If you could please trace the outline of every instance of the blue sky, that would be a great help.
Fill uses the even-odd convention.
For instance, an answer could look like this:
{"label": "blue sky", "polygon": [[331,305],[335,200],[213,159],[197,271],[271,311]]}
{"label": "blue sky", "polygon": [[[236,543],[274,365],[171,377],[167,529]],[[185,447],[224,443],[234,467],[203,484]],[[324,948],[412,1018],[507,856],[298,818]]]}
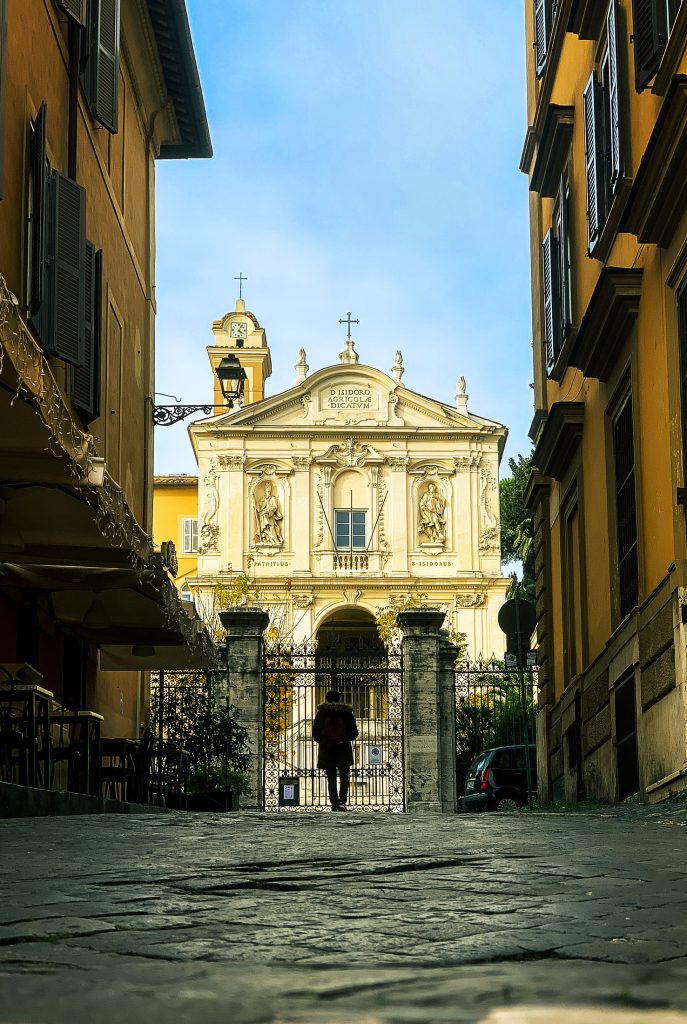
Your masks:
{"label": "blue sky", "polygon": [[[404,386],[452,403],[458,375],[466,375],[471,410],[505,423],[511,431],[506,455],[529,450],[527,431],[532,415],[532,371],[526,179],[517,168],[526,126],[523,5],[506,0],[477,4],[452,0],[187,0],[215,153],[213,161],[160,161],[157,166],[157,388],[194,403],[210,399],[211,379],[205,347],[212,342],[211,322],[235,307],[239,271],[248,277],[243,296],[267,332],[274,368],[266,390],[272,395],[293,385],[297,350],[305,347],[311,371],[335,361],[346,333],[337,322],[349,309],[361,322],[353,331],[361,361],[388,371],[400,347],[406,367]],[[156,472],[196,472],[186,425],[156,430]]]}

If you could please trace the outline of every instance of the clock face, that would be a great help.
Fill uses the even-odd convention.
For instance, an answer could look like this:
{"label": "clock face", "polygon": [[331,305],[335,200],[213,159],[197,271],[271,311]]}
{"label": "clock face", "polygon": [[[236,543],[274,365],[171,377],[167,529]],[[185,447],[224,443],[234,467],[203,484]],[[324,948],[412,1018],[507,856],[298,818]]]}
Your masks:
{"label": "clock face", "polygon": [[245,339],[247,336],[247,323],[233,322],[231,326],[230,334],[232,338],[236,338]]}

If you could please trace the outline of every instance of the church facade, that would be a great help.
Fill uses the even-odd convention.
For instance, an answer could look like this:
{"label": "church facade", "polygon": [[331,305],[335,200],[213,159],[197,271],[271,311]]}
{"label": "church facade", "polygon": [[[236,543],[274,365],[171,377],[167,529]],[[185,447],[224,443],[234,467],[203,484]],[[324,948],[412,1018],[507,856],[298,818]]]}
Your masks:
{"label": "church facade", "polygon": [[454,407],[424,396],[403,385],[404,369],[400,352],[389,373],[361,362],[350,334],[333,364],[310,373],[303,350],[299,354],[293,388],[265,399],[263,385],[272,367],[264,329],[239,299],[235,310],[213,324],[214,344],[207,349],[213,369],[225,354],[234,353],[248,373],[246,404],[242,408],[192,423],[189,431],[198,465],[198,571],[192,584],[201,604],[215,593],[217,584],[229,587],[239,574],[251,581],[249,602],[264,606],[281,636],[296,641],[315,640],[324,626],[347,622],[371,624],[380,611],[416,604],[437,606],[445,611],[445,626],[465,632],[470,655],[503,653],[503,639],[496,617],[509,585],[500,569],[499,464],[508,431],[500,424],[470,411],[464,379],[460,378]]}

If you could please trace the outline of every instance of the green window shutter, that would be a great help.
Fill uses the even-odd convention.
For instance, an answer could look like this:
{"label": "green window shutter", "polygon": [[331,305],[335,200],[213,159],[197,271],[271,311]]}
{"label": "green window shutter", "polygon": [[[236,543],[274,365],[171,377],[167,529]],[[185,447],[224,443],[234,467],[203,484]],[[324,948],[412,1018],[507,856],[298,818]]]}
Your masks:
{"label": "green window shutter", "polygon": [[63,11],[81,25],[85,25],[86,19],[86,0],[57,0],[57,5],[59,9]]}
{"label": "green window shutter", "polygon": [[43,103],[34,122],[31,158],[31,179],[32,183],[31,204],[29,214],[31,225],[31,293],[29,299],[31,318],[37,317],[43,302],[45,287],[45,257],[47,210],[47,155],[46,144],[47,122],[47,106]]}
{"label": "green window shutter", "polygon": [[593,72],[584,91],[583,103],[584,121],[588,240],[588,247],[590,254],[596,246],[605,218],[605,203],[604,164],[603,155],[600,151],[602,136],[600,120],[601,116],[601,90],[595,72]]}
{"label": "green window shutter", "polygon": [[85,190],[70,179],[54,171],[51,178],[50,190],[51,222],[49,266],[50,292],[50,325],[46,346],[49,353],[77,366],[83,365],[85,357],[85,212]]}
{"label": "green window shutter", "polygon": [[4,174],[4,149],[5,115],[6,57],[7,31],[6,0],[0,0],[0,200],[3,196]]}
{"label": "green window shutter", "polygon": [[544,340],[547,368],[552,368],[561,346],[561,327],[559,261],[558,242],[552,229],[550,229],[544,239],[542,245],[542,272],[544,315]]}
{"label": "green window shutter", "polygon": [[84,328],[85,348],[83,364],[72,369],[71,390],[73,404],[79,409],[84,419],[88,422],[100,416],[100,381],[102,306],[102,250],[96,250],[92,243],[86,242],[85,251]]}
{"label": "green window shutter", "polygon": [[560,308],[562,331],[563,335],[572,322],[572,308],[570,278],[570,247],[569,224],[569,189],[567,177],[564,173],[561,179],[557,229],[560,266]]}
{"label": "green window shutter", "polygon": [[667,13],[665,0],[632,0],[635,73],[636,91],[642,91],[657,71],[667,40]]}
{"label": "green window shutter", "polygon": [[87,53],[84,75],[84,87],[90,111],[94,119],[100,123],[112,133],[116,133],[118,129],[118,96],[120,29],[120,0],[90,0],[87,34]]}
{"label": "green window shutter", "polygon": [[609,155],[610,187],[614,195],[622,176],[622,161],[619,94],[619,67],[620,51],[617,38],[618,24],[616,0],[611,0],[607,15],[607,22],[609,82],[608,86],[609,92],[607,100],[608,105],[610,150]]}
{"label": "green window shutter", "polygon": [[556,7],[556,0],[534,0],[534,41],[536,61],[536,71],[538,78],[542,75],[544,70]]}

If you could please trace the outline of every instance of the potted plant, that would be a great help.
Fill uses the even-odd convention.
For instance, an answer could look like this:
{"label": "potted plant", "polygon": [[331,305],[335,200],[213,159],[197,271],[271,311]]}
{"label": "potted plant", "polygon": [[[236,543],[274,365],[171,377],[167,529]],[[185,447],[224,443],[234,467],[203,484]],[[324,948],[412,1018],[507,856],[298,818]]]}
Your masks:
{"label": "potted plant", "polygon": [[188,778],[188,797],[187,804],[188,810],[207,811],[221,811],[238,810],[240,796],[249,793],[249,783],[246,773],[236,768],[231,758],[220,756],[214,756],[204,763],[197,764],[190,770]]}

